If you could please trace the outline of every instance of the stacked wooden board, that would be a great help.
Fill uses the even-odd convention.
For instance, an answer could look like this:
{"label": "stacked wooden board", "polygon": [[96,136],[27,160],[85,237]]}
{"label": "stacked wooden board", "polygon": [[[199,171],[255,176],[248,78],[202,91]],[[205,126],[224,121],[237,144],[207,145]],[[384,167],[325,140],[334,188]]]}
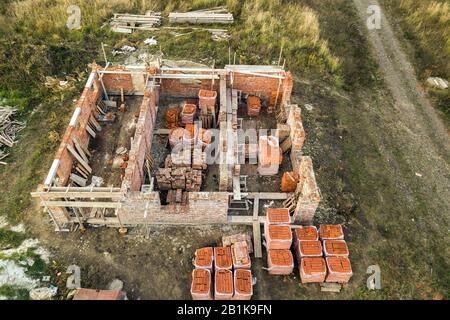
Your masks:
{"label": "stacked wooden board", "polygon": [[174,12],[169,13],[169,23],[181,23],[204,24],[213,24],[218,23],[225,24],[229,24],[234,22],[233,14],[228,12],[224,7],[215,7],[217,8],[206,9],[187,12],[180,13]]}
{"label": "stacked wooden board", "polygon": [[161,24],[161,12],[149,12],[145,15],[121,14],[116,13],[110,20],[111,30],[116,32],[125,33],[132,33],[133,30],[153,30]]}

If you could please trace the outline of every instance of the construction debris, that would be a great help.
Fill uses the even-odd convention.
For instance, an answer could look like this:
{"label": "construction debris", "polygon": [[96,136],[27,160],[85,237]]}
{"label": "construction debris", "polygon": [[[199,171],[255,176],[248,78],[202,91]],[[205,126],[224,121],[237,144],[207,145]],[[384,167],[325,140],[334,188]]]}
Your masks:
{"label": "construction debris", "polygon": [[151,46],[157,45],[157,43],[158,43],[156,39],[153,38],[155,37],[150,37],[152,38],[146,38],[148,39],[144,40],[144,44]]}
{"label": "construction debris", "polygon": [[175,12],[169,12],[169,23],[181,23],[204,24],[209,24],[216,23],[229,24],[234,22],[233,15],[232,13],[228,13],[226,7],[215,7],[217,8],[205,9],[199,10],[181,13]]}
{"label": "construction debris", "polygon": [[435,88],[437,88],[443,90],[448,89],[449,87],[449,83],[447,80],[437,77],[429,77],[427,80],[427,84]]}
{"label": "construction debris", "polygon": [[17,143],[16,138],[17,133],[18,133],[26,127],[25,123],[15,120],[13,120],[13,116],[17,113],[17,109],[9,106],[0,106],[0,160],[4,159],[10,154],[6,152],[6,147],[11,148]]}
{"label": "construction debris", "polygon": [[114,49],[112,52],[113,56],[115,56],[119,54],[124,54],[131,53],[137,50],[137,48],[132,46],[127,45],[125,45],[120,48],[121,49]]}
{"label": "construction debris", "polygon": [[123,14],[114,14],[114,16],[110,21],[111,30],[115,32],[124,33],[131,33],[135,30],[146,30],[151,31],[156,29],[161,23],[161,12],[154,12],[149,11],[145,15]]}

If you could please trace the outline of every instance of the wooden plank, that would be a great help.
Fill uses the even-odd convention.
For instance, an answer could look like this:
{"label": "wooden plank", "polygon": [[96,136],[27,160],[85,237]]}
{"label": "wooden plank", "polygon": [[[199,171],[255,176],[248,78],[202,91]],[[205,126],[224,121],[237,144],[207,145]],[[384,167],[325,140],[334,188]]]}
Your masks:
{"label": "wooden plank", "polygon": [[43,206],[52,207],[56,207],[89,208],[111,208],[115,209],[121,207],[121,203],[117,202],[96,202],[76,201],[42,201],[41,204]]}
{"label": "wooden plank", "polygon": [[60,191],[54,192],[35,192],[31,193],[31,197],[41,197],[42,199],[65,198],[70,198],[68,199],[76,198],[83,199],[81,198],[98,199],[102,199],[100,198],[109,199],[122,199],[124,196],[124,194],[120,192],[76,192],[77,191],[65,192]]}
{"label": "wooden plank", "polygon": [[100,132],[102,129],[100,125],[95,118],[91,115],[89,119],[89,120],[93,126],[94,126],[96,130]]}
{"label": "wooden plank", "polygon": [[322,293],[323,292],[331,292],[338,293],[340,292],[342,287],[341,284],[335,283],[321,283],[320,285]]}
{"label": "wooden plank", "polygon": [[66,144],[66,146],[68,150],[76,159],[89,173],[92,173],[92,169],[82,158],[75,150],[70,144]]}
{"label": "wooden plank", "polygon": [[73,173],[70,176],[70,180],[71,180],[77,184],[83,187],[86,186],[87,179],[81,177]]}
{"label": "wooden plank", "polygon": [[77,147],[80,147],[86,155],[90,157],[91,155],[91,154],[88,148],[83,145],[77,136],[74,135],[70,137],[76,146],[77,144]]}
{"label": "wooden plank", "polygon": [[254,250],[255,258],[262,258],[262,251],[261,232],[261,227],[259,221],[254,221],[253,224],[253,230]]}
{"label": "wooden plank", "polygon": [[253,221],[258,221],[259,213],[259,197],[255,197],[254,199],[253,208]]}
{"label": "wooden plank", "polygon": [[245,194],[247,198],[251,199],[257,197],[261,200],[282,200],[287,199],[290,194],[288,193],[274,193],[266,192],[254,193],[256,192],[251,192]]}
{"label": "wooden plank", "polygon": [[74,141],[73,140],[75,148],[78,153],[83,159],[87,164],[89,161],[88,157],[86,155],[83,150],[79,145],[79,144]]}
{"label": "wooden plank", "polygon": [[86,130],[94,139],[96,136],[96,134],[89,125],[88,123],[86,126]]}

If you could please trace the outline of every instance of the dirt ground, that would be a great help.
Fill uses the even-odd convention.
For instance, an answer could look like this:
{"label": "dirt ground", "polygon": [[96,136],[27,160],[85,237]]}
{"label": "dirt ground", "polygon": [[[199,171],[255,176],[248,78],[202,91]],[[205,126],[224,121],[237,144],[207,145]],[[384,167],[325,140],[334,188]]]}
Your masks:
{"label": "dirt ground", "polygon": [[131,142],[130,138],[134,136],[136,121],[139,115],[140,107],[142,101],[142,97],[126,97],[125,102],[127,108],[125,112],[116,111],[116,120],[112,123],[101,123],[102,131],[97,133],[97,137],[90,142],[90,150],[92,150],[92,156],[90,161],[93,171],[92,175],[102,177],[104,181],[104,186],[111,186],[120,187],[124,170],[120,168],[112,168],[112,161],[117,156],[115,152],[120,147],[124,147],[129,151],[131,147]]}

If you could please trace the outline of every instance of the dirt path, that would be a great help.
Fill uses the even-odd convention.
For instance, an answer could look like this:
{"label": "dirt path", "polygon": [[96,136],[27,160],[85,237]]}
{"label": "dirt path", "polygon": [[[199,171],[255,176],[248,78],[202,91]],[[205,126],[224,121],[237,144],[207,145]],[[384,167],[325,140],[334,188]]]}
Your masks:
{"label": "dirt path", "polygon": [[[388,20],[382,11],[382,22],[380,30],[368,30],[368,36],[376,57],[378,63],[383,73],[388,88],[391,92],[396,103],[396,109],[401,115],[401,121],[415,134],[430,138],[436,144],[427,146],[434,149],[447,158],[449,143],[447,131],[444,124],[427,98],[421,84],[417,79],[412,65],[403,51],[398,40],[394,34],[393,30]],[[374,0],[353,0],[359,15],[365,25],[368,16],[367,9],[370,5],[376,5],[380,7],[379,3]]]}

